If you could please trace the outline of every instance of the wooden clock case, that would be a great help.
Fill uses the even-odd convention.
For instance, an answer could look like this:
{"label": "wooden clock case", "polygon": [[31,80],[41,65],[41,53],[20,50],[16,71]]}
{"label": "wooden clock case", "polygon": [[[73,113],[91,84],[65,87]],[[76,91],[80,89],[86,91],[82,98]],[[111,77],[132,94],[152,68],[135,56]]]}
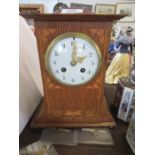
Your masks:
{"label": "wooden clock case", "polygon": [[[83,14],[41,14],[39,15],[24,15],[25,18],[30,19],[34,19],[35,27],[35,34],[37,39],[39,54],[43,85],[44,93],[44,98],[42,101],[33,118],[31,126],[34,128],[53,127],[102,127],[108,126],[112,127],[115,126],[115,122],[108,108],[106,100],[104,96],[104,83],[106,70],[106,66],[108,59],[108,50],[110,39],[112,27],[112,22],[121,18],[126,15],[105,15]],[[50,76],[45,66],[45,53],[49,44],[53,39],[62,34],[67,32],[77,32],[82,33],[88,36],[95,41],[100,49],[103,59],[103,61],[99,73],[89,82],[83,85],[77,86],[69,86],[63,85],[54,80],[54,78]]]}

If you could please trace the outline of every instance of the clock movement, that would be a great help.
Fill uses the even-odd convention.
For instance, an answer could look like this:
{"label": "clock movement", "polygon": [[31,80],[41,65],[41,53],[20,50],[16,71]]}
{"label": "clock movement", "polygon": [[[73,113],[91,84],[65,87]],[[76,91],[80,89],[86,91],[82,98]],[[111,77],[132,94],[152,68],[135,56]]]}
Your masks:
{"label": "clock movement", "polygon": [[34,19],[35,27],[35,34],[37,39],[40,63],[44,92],[44,97],[33,118],[31,126],[35,128],[50,127],[97,127],[108,126],[112,127],[115,126],[115,122],[109,110],[104,94],[104,85],[105,75],[108,58],[108,49],[111,33],[113,21],[118,20],[126,15],[105,15],[83,14],[41,14],[39,15],[26,15],[23,17],[30,19]]}

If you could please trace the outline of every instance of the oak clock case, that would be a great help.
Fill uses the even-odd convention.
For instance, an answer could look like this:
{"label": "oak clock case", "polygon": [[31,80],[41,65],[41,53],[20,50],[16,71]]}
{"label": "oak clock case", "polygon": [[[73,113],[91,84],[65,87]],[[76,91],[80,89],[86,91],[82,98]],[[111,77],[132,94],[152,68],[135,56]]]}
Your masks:
{"label": "oak clock case", "polygon": [[44,93],[44,97],[32,120],[31,127],[35,128],[54,127],[110,127],[115,126],[115,122],[111,114],[106,100],[104,94],[104,87],[105,73],[107,68],[108,56],[108,47],[109,45],[112,27],[112,21],[121,19],[125,15],[105,15],[83,14],[76,15],[52,14],[43,14],[41,15],[24,15],[25,18],[33,18],[35,25],[35,34],[37,39],[40,64]]}
{"label": "oak clock case", "polygon": [[84,34],[80,33],[76,33],[72,32],[74,33],[66,33],[62,34],[51,41],[49,45],[45,54],[45,58],[46,68],[51,76],[53,78],[58,82],[65,85],[72,86],[76,86],[84,84],[92,80],[99,70],[101,65],[102,61],[101,53],[98,46],[97,45],[91,38]]}

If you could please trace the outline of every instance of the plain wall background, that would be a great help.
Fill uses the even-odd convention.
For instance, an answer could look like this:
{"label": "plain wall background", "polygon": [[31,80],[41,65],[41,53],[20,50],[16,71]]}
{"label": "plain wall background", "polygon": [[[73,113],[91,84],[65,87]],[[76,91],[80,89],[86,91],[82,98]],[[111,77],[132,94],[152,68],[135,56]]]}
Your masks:
{"label": "plain wall background", "polygon": [[[77,0],[79,1],[73,0],[59,0],[60,3],[61,2],[67,4],[67,5],[69,8],[71,3],[75,3],[84,4],[93,5],[93,13],[95,10],[95,5],[98,4],[113,4],[125,2],[127,3],[134,2],[134,0],[133,1],[131,0]],[[53,9],[56,3],[58,3],[58,1],[58,0],[19,0],[19,3],[25,3],[27,4],[32,3],[36,4],[34,3],[44,4],[44,9],[45,13],[53,13]],[[126,22],[128,23],[121,23],[117,24],[122,26],[122,27],[126,26],[130,26],[135,27],[135,23],[133,22],[129,23],[131,22]]]}
{"label": "plain wall background", "polygon": [[[70,5],[70,3],[74,3],[85,4],[93,5],[93,11],[95,7],[95,4],[99,3],[100,4],[114,4],[120,1],[121,0],[77,0],[79,1],[73,0],[59,0],[59,2],[61,2],[67,4],[69,7]],[[58,0],[19,0],[20,3],[40,3],[44,4],[45,8],[45,10],[48,14],[49,13],[53,12],[53,8],[58,1]]]}

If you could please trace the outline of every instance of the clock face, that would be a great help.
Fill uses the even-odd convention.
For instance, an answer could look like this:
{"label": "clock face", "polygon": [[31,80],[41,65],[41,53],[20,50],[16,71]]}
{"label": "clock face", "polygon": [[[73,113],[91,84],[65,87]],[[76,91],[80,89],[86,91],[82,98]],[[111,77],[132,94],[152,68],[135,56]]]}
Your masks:
{"label": "clock face", "polygon": [[96,74],[99,69],[101,61],[101,55],[99,49],[93,40],[92,40],[87,36],[83,34],[79,33],[66,33],[59,36],[50,43],[47,50],[45,55],[46,67],[51,76],[52,76],[58,81],[63,84],[68,85],[79,85],[84,84],[91,80]]}

